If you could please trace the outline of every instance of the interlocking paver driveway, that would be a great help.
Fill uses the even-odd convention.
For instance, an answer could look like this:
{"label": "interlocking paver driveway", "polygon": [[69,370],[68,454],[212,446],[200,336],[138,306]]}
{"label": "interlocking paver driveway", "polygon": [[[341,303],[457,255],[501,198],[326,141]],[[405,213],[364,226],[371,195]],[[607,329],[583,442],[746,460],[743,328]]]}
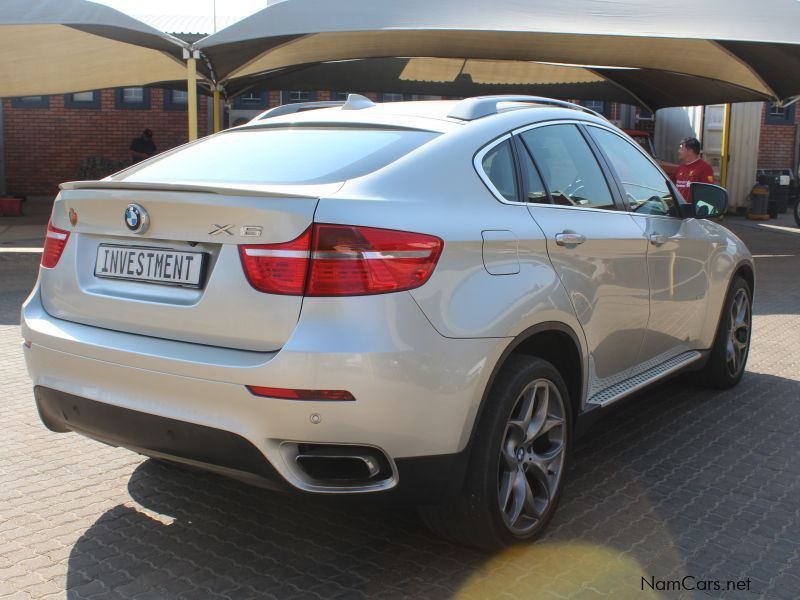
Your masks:
{"label": "interlocking paver driveway", "polygon": [[[543,541],[490,556],[453,546],[428,535],[411,510],[279,495],[206,474],[189,472],[70,434],[50,434],[38,421],[19,346],[18,307],[35,278],[37,255],[0,253],[0,597],[25,598],[515,598],[670,597],[800,598],[800,237],[800,230],[766,230],[732,218],[729,225],[743,236],[757,257],[758,281],[753,348],[743,384],[728,392],[708,391],[678,380],[636,397],[606,417],[576,448],[561,506]],[[750,592],[642,592],[642,577],[673,581],[689,575],[699,580],[751,579]]]}

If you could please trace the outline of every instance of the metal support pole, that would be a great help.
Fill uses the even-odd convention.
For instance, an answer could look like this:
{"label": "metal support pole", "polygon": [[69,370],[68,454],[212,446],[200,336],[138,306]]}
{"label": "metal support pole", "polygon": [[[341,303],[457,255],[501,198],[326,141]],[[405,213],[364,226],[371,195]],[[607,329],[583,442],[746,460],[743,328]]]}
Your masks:
{"label": "metal support pole", "polygon": [[721,146],[720,169],[720,185],[726,188],[727,180],[729,157],[730,128],[731,122],[731,104],[724,104],[724,112],[722,136]]}
{"label": "metal support pole", "polygon": [[3,100],[0,98],[0,196],[4,196],[6,193],[6,182],[5,159],[5,152],[4,137],[5,131],[3,119]]}
{"label": "metal support pole", "polygon": [[196,61],[199,56],[199,51],[195,50],[191,51],[184,49],[184,57],[187,61],[187,81],[188,103],[188,135],[189,141],[193,141],[197,139],[198,135],[197,116],[197,78]]}
{"label": "metal support pole", "polygon": [[220,123],[220,93],[219,88],[215,85],[213,93],[213,132],[215,133],[219,132],[221,128]]}

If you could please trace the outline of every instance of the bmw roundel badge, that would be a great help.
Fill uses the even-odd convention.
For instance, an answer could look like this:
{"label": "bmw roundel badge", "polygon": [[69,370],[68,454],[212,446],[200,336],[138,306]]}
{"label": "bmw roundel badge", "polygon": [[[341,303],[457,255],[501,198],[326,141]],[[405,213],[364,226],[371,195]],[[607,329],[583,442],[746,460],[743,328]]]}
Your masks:
{"label": "bmw roundel badge", "polygon": [[149,224],[149,217],[147,211],[141,206],[137,204],[129,204],[126,208],[124,214],[125,223],[128,229],[133,232],[139,234],[143,234],[146,230]]}

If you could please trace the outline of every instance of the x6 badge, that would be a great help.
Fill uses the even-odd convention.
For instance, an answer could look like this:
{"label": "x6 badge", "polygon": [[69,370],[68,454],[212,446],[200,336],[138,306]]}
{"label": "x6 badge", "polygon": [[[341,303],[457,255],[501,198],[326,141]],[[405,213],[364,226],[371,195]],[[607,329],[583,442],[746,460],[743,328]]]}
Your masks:
{"label": "x6 badge", "polygon": [[215,236],[225,234],[230,235],[234,235],[231,230],[236,225],[232,224],[221,225],[217,224],[212,225],[216,228],[208,233],[210,235]]}
{"label": "x6 badge", "polygon": [[[234,230],[236,226],[235,224],[212,224],[216,228],[208,233],[212,236],[224,235],[223,234],[232,236],[235,235]],[[242,237],[260,237],[262,234],[262,226],[242,226],[239,230],[239,235]]]}

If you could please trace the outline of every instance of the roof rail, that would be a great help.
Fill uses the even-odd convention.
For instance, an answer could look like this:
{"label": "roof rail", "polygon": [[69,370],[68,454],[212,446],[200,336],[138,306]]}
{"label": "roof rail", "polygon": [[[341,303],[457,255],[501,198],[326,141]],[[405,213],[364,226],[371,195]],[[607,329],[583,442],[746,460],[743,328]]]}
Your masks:
{"label": "roof rail", "polygon": [[322,101],[285,104],[268,110],[255,117],[253,121],[311,110],[334,107],[340,107],[344,110],[359,110],[375,106],[375,104],[367,97],[357,94],[348,94],[347,101]]}
{"label": "roof rail", "polygon": [[314,102],[309,102],[285,104],[267,110],[255,117],[252,121],[256,121],[269,118],[300,112],[317,109],[344,106],[346,101],[318,101]]}
{"label": "roof rail", "polygon": [[465,121],[470,121],[482,118],[486,116],[498,113],[498,104],[502,102],[514,102],[543,104],[578,110],[585,112],[606,120],[604,116],[590,109],[570,102],[537,96],[496,95],[467,98],[458,103],[448,115],[448,117]]}

